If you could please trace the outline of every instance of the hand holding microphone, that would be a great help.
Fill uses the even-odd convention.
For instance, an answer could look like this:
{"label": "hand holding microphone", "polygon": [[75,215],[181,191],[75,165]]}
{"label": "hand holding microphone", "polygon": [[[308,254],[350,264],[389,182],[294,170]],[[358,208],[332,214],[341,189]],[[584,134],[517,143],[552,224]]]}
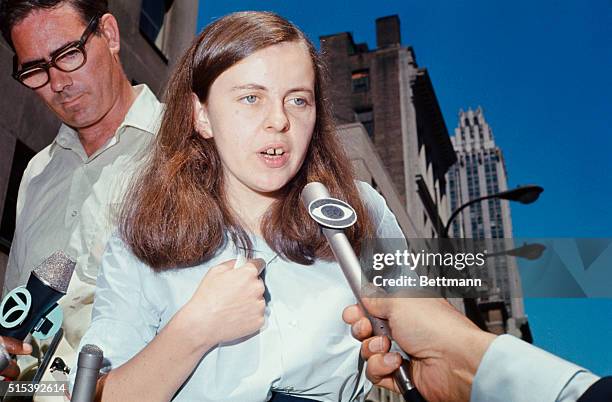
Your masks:
{"label": "hand holding microphone", "polygon": [[5,377],[7,379],[14,379],[18,377],[20,373],[20,371],[14,359],[12,359],[11,355],[28,355],[32,353],[32,347],[31,345],[20,340],[8,337],[0,337],[0,375]]}
{"label": "hand holding microphone", "polygon": [[[321,227],[322,231],[356,298],[361,304],[361,282],[362,274],[360,262],[355,253],[343,230],[353,225],[357,218],[356,213],[350,205],[343,201],[332,198],[327,189],[322,183],[312,182],[306,185],[301,193],[302,202],[308,210],[309,214]],[[400,359],[398,366],[393,374],[396,383],[406,402],[420,402],[424,400],[410,380],[408,363]],[[376,335],[390,336],[390,330],[385,320],[369,315],[364,307],[369,320]]]}
{"label": "hand holding microphone", "polygon": [[[496,336],[482,331],[444,299],[438,298],[404,298],[399,295],[392,298],[364,298],[362,302],[370,314],[388,321],[393,339],[405,352],[412,356],[412,377],[419,390],[429,402],[440,402],[447,401],[466,402],[470,400],[471,384],[484,354]],[[388,353],[391,345],[389,338],[382,336],[373,336],[372,326],[360,306],[354,305],[346,308],[343,314],[344,321],[351,325],[353,334],[356,338],[363,341],[361,351],[362,357],[368,361],[366,375],[376,385],[399,392],[393,378],[393,373],[399,366],[401,359],[397,353]]]}
{"label": "hand holding microphone", "polygon": [[56,302],[67,292],[71,277],[76,263],[62,252],[58,251],[49,257],[33,270],[25,287],[18,287],[7,294],[0,305],[0,335],[4,343],[4,350],[0,346],[0,370],[4,370],[11,362],[9,353],[18,354],[31,354],[31,346],[18,341],[23,341],[29,333],[34,332],[43,337],[52,336],[59,328],[62,322],[54,322],[45,318],[56,306]]}
{"label": "hand holding microphone", "polygon": [[[466,402],[470,399],[471,384],[482,357],[496,336],[482,331],[461,314],[444,299],[410,298],[396,294],[391,298],[361,298],[361,266],[348,240],[341,229],[348,227],[356,221],[355,213],[349,205],[342,201],[331,198],[325,186],[320,183],[309,183],[302,192],[302,199],[312,218],[319,223],[344,274],[360,304],[346,308],[342,318],[351,325],[354,336],[363,341],[361,355],[368,360],[367,371],[368,378],[374,383],[402,394],[407,402],[422,401],[424,395],[429,402],[455,401]],[[389,353],[392,338],[411,358],[410,369],[398,353]],[[413,388],[408,376],[408,372],[418,388]]]}
{"label": "hand holding microphone", "polygon": [[19,287],[13,290],[5,297],[0,306],[0,336],[6,336],[22,340],[32,331],[38,331],[49,324],[44,320],[45,316],[55,308],[55,303],[66,294],[76,263],[59,250],[49,257],[33,270],[25,287]]}

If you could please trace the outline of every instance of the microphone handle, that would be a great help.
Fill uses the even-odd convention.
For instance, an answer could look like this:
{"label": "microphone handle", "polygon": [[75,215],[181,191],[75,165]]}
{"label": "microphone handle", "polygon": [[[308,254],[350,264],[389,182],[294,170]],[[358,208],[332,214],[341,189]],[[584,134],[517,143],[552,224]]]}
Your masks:
{"label": "microphone handle", "polygon": [[94,399],[98,376],[98,371],[93,370],[85,367],[78,367],[75,379],[73,390],[71,397],[71,402],[92,402]]}
{"label": "microphone handle", "polygon": [[[361,278],[362,276],[361,265],[351,245],[343,231],[339,230],[322,227],[323,233],[328,241],[333,253],[343,272],[357,300],[370,321],[375,335],[384,335],[390,338],[390,332],[387,321],[373,316],[368,313],[361,299]],[[403,397],[406,402],[425,402],[425,400],[411,382],[409,378],[409,370],[408,363],[405,359],[401,365],[394,373],[394,379],[401,391]]]}
{"label": "microphone handle", "polygon": [[[401,365],[394,373],[394,380],[406,402],[427,402],[420,394],[417,389],[410,380],[409,375],[409,362],[404,359],[401,364]],[[366,310],[360,300],[360,304],[366,313],[368,319],[369,319],[373,329],[373,333],[378,336],[384,335],[393,341],[390,335],[390,332],[387,321],[371,315]]]}

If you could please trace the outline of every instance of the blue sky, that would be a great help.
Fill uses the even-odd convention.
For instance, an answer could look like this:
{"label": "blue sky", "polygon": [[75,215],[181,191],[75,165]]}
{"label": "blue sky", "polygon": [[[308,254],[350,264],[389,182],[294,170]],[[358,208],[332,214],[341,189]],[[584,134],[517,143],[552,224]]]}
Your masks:
{"label": "blue sky", "polygon": [[[316,44],[320,35],[351,31],[356,42],[367,42],[371,48],[375,48],[375,18],[398,13],[401,21],[402,44],[414,47],[419,66],[428,68],[449,130],[452,135],[459,109],[481,106],[505,157],[510,186],[533,183],[543,186],[545,191],[535,205],[511,205],[515,237],[612,237],[612,15],[612,4],[609,0],[569,1],[426,1],[325,1],[313,0],[308,2],[226,0],[200,2],[199,29],[217,17],[238,10],[270,10],[285,16],[302,28]],[[536,344],[602,374],[612,374],[612,354],[607,352],[612,334],[612,299],[529,299],[526,305]]]}

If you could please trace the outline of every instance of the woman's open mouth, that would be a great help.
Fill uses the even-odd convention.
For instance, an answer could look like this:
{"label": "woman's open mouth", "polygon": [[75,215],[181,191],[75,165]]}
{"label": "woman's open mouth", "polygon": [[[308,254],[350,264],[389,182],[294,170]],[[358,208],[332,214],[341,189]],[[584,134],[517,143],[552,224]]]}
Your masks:
{"label": "woman's open mouth", "polygon": [[287,163],[288,159],[288,152],[286,152],[284,148],[280,147],[271,147],[259,153],[260,157],[267,166],[273,168],[278,168],[283,166]]}

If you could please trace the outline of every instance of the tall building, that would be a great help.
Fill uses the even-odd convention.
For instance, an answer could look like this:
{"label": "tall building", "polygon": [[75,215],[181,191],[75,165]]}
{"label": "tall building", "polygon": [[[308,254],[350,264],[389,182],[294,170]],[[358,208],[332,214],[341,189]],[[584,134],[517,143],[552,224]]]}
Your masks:
{"label": "tall building", "polygon": [[[331,85],[330,96],[336,121],[339,125],[339,133],[358,177],[374,186],[384,197],[397,219],[406,237],[419,238],[438,237],[449,212],[445,174],[456,158],[428,71],[417,65],[413,48],[401,45],[399,17],[395,15],[376,19],[377,49],[369,49],[366,43],[355,43],[351,34],[344,32],[320,37],[321,49],[326,59]],[[384,402],[399,402],[403,397],[376,386],[369,395],[367,401]],[[463,304],[458,300],[450,300],[458,309],[463,310]]]}
{"label": "tall building", "polygon": [[[24,87],[11,78],[13,52],[4,40],[0,38],[0,89],[2,94],[0,101],[0,287],[2,283],[14,230],[17,192],[22,175],[30,158],[53,141],[61,122],[46,107],[31,90]],[[192,41],[196,30],[198,0],[173,1],[169,0],[109,0],[110,10],[118,20],[121,36],[121,47],[120,56],[125,72],[132,83],[146,83],[156,95],[161,96],[173,65]]]}
{"label": "tall building", "polygon": [[[376,19],[377,49],[369,49],[366,43],[355,43],[351,34],[346,32],[320,37],[321,49],[326,58],[331,84],[330,92],[335,118],[339,124],[361,123],[369,139],[361,142],[371,144],[377,155],[393,188],[393,196],[402,210],[393,209],[393,213],[407,215],[407,221],[401,228],[410,227],[404,233],[409,237],[435,237],[440,234],[441,222],[449,216],[445,174],[456,158],[428,71],[417,64],[414,50],[401,44],[399,16],[394,15]],[[367,164],[368,160],[361,157],[371,150],[351,155],[358,166],[357,170],[361,177],[379,189],[387,197],[377,178],[378,169]]]}
{"label": "tall building", "polygon": [[[493,133],[484,116],[481,107],[475,110],[460,111],[458,126],[455,130],[455,134],[451,139],[459,161],[450,168],[447,174],[448,191],[451,210],[455,210],[469,201],[482,196],[498,193],[508,189],[506,168],[502,151],[495,143]],[[503,256],[493,257],[489,269],[487,283],[487,293],[481,299],[480,304],[490,330],[498,333],[511,332],[525,323],[522,293],[515,257]],[[507,239],[503,242],[495,242],[494,246],[499,247],[493,252],[502,252],[513,248],[512,241],[512,220],[508,201],[497,199],[489,199],[472,205],[462,212],[454,221],[450,229],[450,236],[477,239]],[[508,319],[513,323],[508,325]]]}

